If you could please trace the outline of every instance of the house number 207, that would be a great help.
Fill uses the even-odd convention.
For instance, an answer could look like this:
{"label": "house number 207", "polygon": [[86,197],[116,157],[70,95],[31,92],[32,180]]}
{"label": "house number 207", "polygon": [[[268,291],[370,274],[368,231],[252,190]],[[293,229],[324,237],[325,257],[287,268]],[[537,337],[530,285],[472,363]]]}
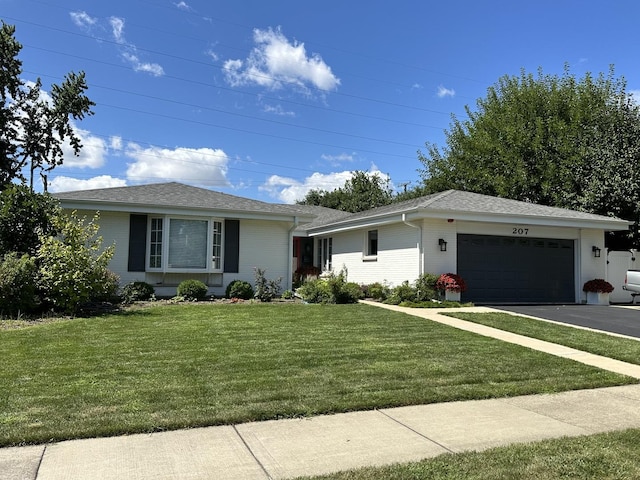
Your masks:
{"label": "house number 207", "polygon": [[529,228],[528,230],[528,228],[514,227],[513,226],[512,234],[515,235],[528,235]]}

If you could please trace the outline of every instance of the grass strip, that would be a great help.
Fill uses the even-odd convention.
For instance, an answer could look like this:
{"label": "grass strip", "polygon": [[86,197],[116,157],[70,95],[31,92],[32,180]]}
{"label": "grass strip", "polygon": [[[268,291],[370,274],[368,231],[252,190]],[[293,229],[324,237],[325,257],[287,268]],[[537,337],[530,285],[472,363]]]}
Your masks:
{"label": "grass strip", "polygon": [[634,364],[640,364],[640,341],[577,328],[548,322],[501,312],[491,313],[448,313],[442,313],[449,316],[518,334],[555,343],[587,352]]}
{"label": "grass strip", "polygon": [[294,305],[270,304],[212,305],[185,304],[155,307],[95,318],[65,320],[19,329],[0,331],[0,349],[3,361],[0,370],[0,442],[2,446],[223,424],[428,403],[521,395],[635,383],[633,379],[400,313],[365,305]]}
{"label": "grass strip", "polygon": [[303,478],[318,480],[496,480],[511,479],[534,480],[579,479],[640,479],[640,429],[630,429],[625,431],[570,438],[547,440],[540,442],[514,445],[496,448],[482,452],[470,452],[444,455],[418,462],[393,465],[388,467],[366,468],[324,476]]}

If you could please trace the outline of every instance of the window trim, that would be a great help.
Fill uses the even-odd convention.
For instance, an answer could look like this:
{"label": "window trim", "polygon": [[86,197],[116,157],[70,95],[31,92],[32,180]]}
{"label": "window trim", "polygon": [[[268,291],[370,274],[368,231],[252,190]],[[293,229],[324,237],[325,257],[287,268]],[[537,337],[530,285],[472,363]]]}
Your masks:
{"label": "window trim", "polygon": [[332,270],[333,241],[333,237],[322,237],[318,239],[317,251],[318,253],[318,259],[317,257],[318,266],[323,272]]}
{"label": "window trim", "polygon": [[[222,273],[224,266],[224,229],[224,219],[213,217],[190,216],[178,215],[150,215],[148,219],[147,228],[148,235],[145,265],[146,271],[155,273],[159,272],[164,273]],[[206,266],[203,268],[176,268],[168,266],[169,256],[171,220],[182,220],[205,221],[207,225],[206,229],[207,233],[206,244]],[[151,231],[153,220],[162,219],[162,234],[160,267],[151,267]],[[214,247],[213,240],[214,234],[213,230],[215,221],[220,224],[219,239],[219,266],[214,269]]]}
{"label": "window trim", "polygon": [[[364,261],[377,261],[379,249],[378,246],[378,229],[373,229],[364,231],[364,241],[362,259]],[[374,233],[375,238],[371,237]],[[375,243],[372,242],[375,241]]]}

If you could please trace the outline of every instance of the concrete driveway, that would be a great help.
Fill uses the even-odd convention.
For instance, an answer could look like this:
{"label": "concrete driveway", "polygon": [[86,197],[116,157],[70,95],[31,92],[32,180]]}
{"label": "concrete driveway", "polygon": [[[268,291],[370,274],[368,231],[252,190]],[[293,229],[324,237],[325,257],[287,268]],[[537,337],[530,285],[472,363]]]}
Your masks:
{"label": "concrete driveway", "polygon": [[640,338],[640,306],[617,305],[607,306],[585,305],[542,305],[508,306],[501,305],[492,308],[509,312],[513,312],[559,322],[574,325]]}

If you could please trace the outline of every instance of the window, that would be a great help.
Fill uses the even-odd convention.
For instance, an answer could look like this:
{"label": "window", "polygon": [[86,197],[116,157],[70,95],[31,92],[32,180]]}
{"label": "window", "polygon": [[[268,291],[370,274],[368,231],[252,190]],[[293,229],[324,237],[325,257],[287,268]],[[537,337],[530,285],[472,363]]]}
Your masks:
{"label": "window", "polygon": [[208,222],[204,220],[170,219],[168,262],[168,267],[178,269],[206,269],[207,265],[207,238]]}
{"label": "window", "polygon": [[378,230],[369,230],[367,233],[366,256],[377,256],[378,252]]}
{"label": "window", "polygon": [[157,217],[150,219],[149,226],[150,232],[148,266],[149,270],[160,270],[203,271],[220,270],[222,265],[222,222],[206,219]]}
{"label": "window", "polygon": [[217,270],[222,269],[222,222],[218,221],[212,221],[213,228],[212,235],[212,269]]}
{"label": "window", "polygon": [[163,218],[151,218],[150,235],[150,245],[149,268],[155,269],[156,268],[162,268],[162,238]]}
{"label": "window", "polygon": [[318,240],[318,265],[322,271],[330,271],[332,268],[332,237],[322,238]]}

